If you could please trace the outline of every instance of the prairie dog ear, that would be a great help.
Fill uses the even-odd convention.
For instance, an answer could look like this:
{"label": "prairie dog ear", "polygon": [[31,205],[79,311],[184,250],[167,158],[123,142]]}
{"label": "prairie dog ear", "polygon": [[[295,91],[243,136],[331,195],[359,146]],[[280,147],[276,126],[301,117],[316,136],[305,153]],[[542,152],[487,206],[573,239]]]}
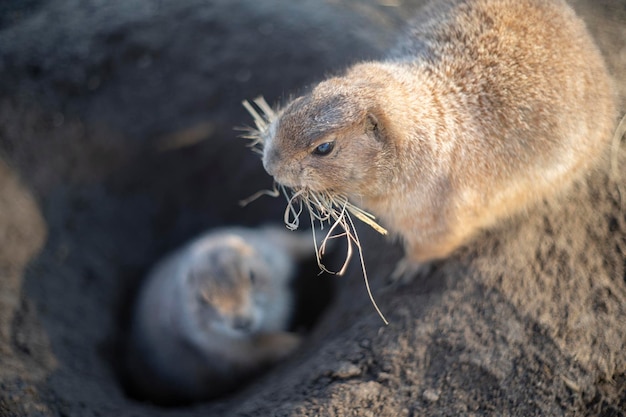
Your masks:
{"label": "prairie dog ear", "polygon": [[378,120],[374,114],[373,113],[369,113],[367,114],[366,123],[366,129],[369,131],[374,131],[378,130]]}
{"label": "prairie dog ear", "polygon": [[379,120],[373,113],[369,112],[366,119],[366,132],[371,132],[377,140],[381,142],[385,139],[382,131],[383,130]]}

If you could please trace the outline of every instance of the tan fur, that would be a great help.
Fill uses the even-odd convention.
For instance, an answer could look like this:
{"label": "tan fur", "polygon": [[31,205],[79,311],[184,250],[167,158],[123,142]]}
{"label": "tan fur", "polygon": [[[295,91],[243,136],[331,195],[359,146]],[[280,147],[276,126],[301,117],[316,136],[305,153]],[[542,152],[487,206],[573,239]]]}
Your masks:
{"label": "tan fur", "polygon": [[[384,225],[403,238],[408,258],[417,263],[445,257],[480,231],[525,209],[539,200],[564,189],[596,164],[609,143],[616,116],[612,84],[603,61],[584,25],[564,1],[522,0],[470,0],[433,3],[410,27],[397,48],[385,60],[356,64],[340,76],[321,82],[310,93],[287,104],[269,128],[264,141],[263,163],[267,171],[281,184],[347,194],[352,202],[380,217]],[[312,154],[317,145],[333,141],[335,150],[324,156]]]}
{"label": "tan fur", "polygon": [[139,392],[148,399],[164,402],[211,398],[228,392],[268,365],[289,355],[300,344],[300,336],[287,331],[293,311],[293,296],[289,287],[297,260],[314,256],[314,245],[308,232],[293,233],[280,226],[267,226],[256,229],[234,228],[214,230],[196,239],[158,263],[148,277],[138,297],[132,324],[128,360],[129,370]]}

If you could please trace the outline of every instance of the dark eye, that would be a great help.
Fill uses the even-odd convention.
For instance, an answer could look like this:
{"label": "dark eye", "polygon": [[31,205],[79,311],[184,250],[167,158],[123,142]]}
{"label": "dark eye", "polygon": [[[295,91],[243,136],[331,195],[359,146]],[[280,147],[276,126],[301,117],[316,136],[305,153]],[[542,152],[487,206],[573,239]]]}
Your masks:
{"label": "dark eye", "polygon": [[250,271],[249,274],[249,278],[251,282],[251,283],[255,283],[255,282],[257,278],[255,273],[253,272],[255,271]]}
{"label": "dark eye", "polygon": [[334,142],[326,142],[319,145],[313,150],[313,154],[317,155],[322,156],[328,155],[334,148]]}

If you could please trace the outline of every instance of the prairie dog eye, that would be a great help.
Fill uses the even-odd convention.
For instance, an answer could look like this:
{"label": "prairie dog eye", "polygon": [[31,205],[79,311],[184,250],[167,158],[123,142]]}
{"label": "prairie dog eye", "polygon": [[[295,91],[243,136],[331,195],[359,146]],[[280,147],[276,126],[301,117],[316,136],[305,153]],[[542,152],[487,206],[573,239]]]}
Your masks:
{"label": "prairie dog eye", "polygon": [[331,153],[334,148],[335,143],[333,141],[329,142],[326,142],[319,145],[313,150],[313,154],[320,156],[325,156]]}

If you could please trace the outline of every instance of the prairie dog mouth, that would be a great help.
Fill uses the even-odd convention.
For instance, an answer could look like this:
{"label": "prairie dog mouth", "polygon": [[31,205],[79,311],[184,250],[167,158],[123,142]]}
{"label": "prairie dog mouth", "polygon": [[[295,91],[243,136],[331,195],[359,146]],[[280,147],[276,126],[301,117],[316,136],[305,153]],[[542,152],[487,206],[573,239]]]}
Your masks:
{"label": "prairie dog mouth", "polygon": [[[275,178],[274,189],[261,191],[239,203],[246,205],[262,195],[278,196],[281,190],[287,201],[287,206],[284,213],[284,222],[288,229],[297,230],[300,224],[300,216],[306,207],[309,213],[310,220],[318,266],[321,270],[332,274],[343,275],[347,269],[354,250],[353,245],[357,248],[367,291],[370,299],[375,309],[385,324],[388,322],[374,300],[369,284],[359,237],[351,216],[353,215],[383,235],[387,235],[387,230],[377,223],[374,216],[349,202],[347,197],[329,190],[314,190],[307,186],[291,185],[290,180],[278,182]],[[250,147],[257,153],[264,155],[263,147],[268,128],[276,117],[276,113],[267,103],[263,97],[258,97],[253,100],[253,104],[247,101],[242,102],[244,106],[252,116],[256,125],[256,129],[249,128],[243,137],[251,140]],[[343,265],[339,271],[331,271],[326,268],[321,259],[330,241],[345,238],[347,254]],[[320,230],[328,229],[324,238],[319,245],[316,237],[315,222],[319,223]],[[271,176],[271,165],[264,156],[264,166]]]}

